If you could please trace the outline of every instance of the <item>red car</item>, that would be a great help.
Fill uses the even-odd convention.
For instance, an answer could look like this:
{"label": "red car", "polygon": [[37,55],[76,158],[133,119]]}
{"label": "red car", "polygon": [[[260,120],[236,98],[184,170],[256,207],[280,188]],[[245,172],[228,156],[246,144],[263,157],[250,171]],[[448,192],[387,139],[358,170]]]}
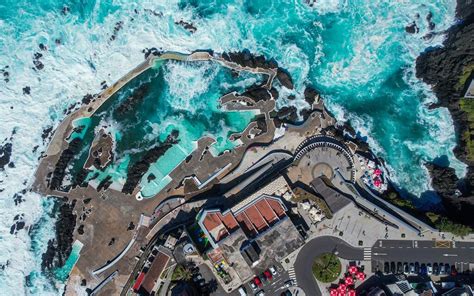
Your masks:
{"label": "red car", "polygon": [[269,280],[272,280],[272,275],[270,271],[269,270],[265,270],[264,272],[264,276]]}
{"label": "red car", "polygon": [[262,287],[263,285],[259,277],[257,276],[255,276],[253,280],[255,284],[259,287]]}
{"label": "red car", "polygon": [[454,265],[452,265],[451,268],[451,276],[456,276],[457,275],[457,271]]}

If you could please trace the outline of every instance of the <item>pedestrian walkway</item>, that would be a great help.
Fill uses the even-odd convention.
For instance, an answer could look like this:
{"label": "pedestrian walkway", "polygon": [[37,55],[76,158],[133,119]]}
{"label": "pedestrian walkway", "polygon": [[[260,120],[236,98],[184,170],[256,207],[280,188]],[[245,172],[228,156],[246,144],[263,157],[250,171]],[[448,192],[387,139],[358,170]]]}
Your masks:
{"label": "pedestrian walkway", "polygon": [[296,286],[297,286],[297,281],[295,273],[294,266],[292,266],[288,271],[289,276],[290,280],[294,281],[293,282],[293,285]]}
{"label": "pedestrian walkway", "polygon": [[371,259],[371,249],[373,249],[369,247],[365,247],[364,250],[364,261],[370,261]]}

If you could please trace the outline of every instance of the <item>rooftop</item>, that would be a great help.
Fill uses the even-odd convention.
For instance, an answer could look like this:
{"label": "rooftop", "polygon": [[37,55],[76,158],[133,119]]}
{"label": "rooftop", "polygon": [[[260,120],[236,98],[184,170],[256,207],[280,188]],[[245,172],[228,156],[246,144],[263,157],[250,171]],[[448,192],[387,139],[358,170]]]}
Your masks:
{"label": "rooftop", "polygon": [[335,189],[327,184],[325,180],[321,177],[318,177],[311,182],[311,186],[319,196],[320,196],[324,199],[330,209],[332,213],[335,213],[346,207],[347,205],[351,204],[351,200]]}
{"label": "rooftop", "polygon": [[144,290],[150,294],[151,294],[155,285],[156,281],[161,275],[165,268],[170,258],[169,256],[164,253],[160,251],[159,250],[157,255],[153,261],[150,268],[146,274],[142,284],[141,286]]}

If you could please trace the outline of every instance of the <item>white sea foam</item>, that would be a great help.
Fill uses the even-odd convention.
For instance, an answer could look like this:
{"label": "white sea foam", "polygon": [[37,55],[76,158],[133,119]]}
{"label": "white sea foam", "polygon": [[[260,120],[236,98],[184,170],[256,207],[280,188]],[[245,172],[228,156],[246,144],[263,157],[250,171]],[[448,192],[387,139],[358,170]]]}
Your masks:
{"label": "white sea foam", "polygon": [[[174,109],[181,110],[187,110],[194,114],[197,109],[206,107],[197,105],[197,101],[193,100],[208,90],[210,82],[214,79],[217,73],[217,68],[213,65],[209,63],[192,64],[172,63],[168,63],[165,67],[164,77],[170,92],[170,96],[167,96],[168,102]],[[207,103],[203,101],[199,101],[202,103]]]}
{"label": "white sea foam", "polygon": [[[307,80],[309,61],[296,49],[278,56],[278,51],[287,46],[271,34],[260,34],[269,40],[266,44],[261,42],[262,37],[249,34],[260,21],[242,12],[241,5],[229,4],[226,12],[203,19],[196,17],[191,9],[177,10],[178,0],[160,3],[149,1],[140,5],[119,1],[120,9],[105,16],[101,22],[97,22],[100,5],[95,6],[89,21],[84,23],[73,14],[62,16],[59,11],[28,17],[29,28],[21,32],[24,20],[0,20],[0,30],[2,34],[0,52],[0,68],[9,65],[10,82],[0,81],[0,115],[2,119],[0,139],[9,137],[14,129],[12,159],[16,167],[0,172],[1,188],[5,188],[0,197],[0,264],[10,263],[0,274],[0,289],[7,295],[49,295],[59,294],[49,285],[49,281],[38,272],[41,256],[31,251],[31,241],[26,228],[15,235],[8,234],[15,214],[24,213],[28,227],[40,220],[44,209],[50,210],[49,206],[44,206],[41,197],[32,193],[25,194],[24,201],[16,207],[11,196],[31,184],[40,151],[46,148],[41,138],[42,129],[50,124],[56,127],[64,116],[63,111],[70,103],[78,101],[87,93],[96,93],[100,88],[100,82],[104,80],[110,85],[143,60],[142,48],[158,47],[167,50],[189,52],[199,48],[211,48],[217,52],[247,48],[255,52],[271,53],[277,58],[282,57],[282,65],[299,77],[297,84]],[[367,13],[366,22],[352,35],[356,39],[353,56],[341,62],[335,62],[318,83],[330,86],[333,81],[361,84],[386,64],[377,58],[374,62],[373,51],[385,45],[388,27],[402,29],[401,24],[409,23],[413,19],[415,11],[422,10],[421,19],[430,9],[439,32],[446,29],[452,21],[455,3],[446,1],[424,4],[421,0],[411,4],[407,1],[393,3],[388,9],[396,12],[387,16],[386,23],[369,24],[374,18],[373,14],[383,5],[380,1],[369,1],[360,9]],[[427,113],[423,106],[419,113],[430,127],[431,141],[425,142],[427,146],[436,146],[440,140],[444,143],[440,151],[428,150],[427,154],[438,155],[451,149],[454,144],[452,127],[447,128],[441,124],[450,124],[449,117],[444,110]],[[406,36],[403,44],[409,48],[406,58],[411,61],[427,46],[440,44],[442,35],[426,41],[422,37],[427,33],[426,24],[419,20],[420,33]],[[317,1],[314,12],[320,15],[347,11],[348,1]],[[41,250],[45,249],[47,240],[52,237],[52,224],[55,219],[45,219],[43,234],[35,238]],[[40,41],[49,47],[41,59],[45,66],[41,71],[33,70],[32,55],[37,52]],[[354,117],[355,127],[361,130],[362,134],[370,135],[372,128],[369,118]],[[314,55],[315,66],[319,66],[325,57],[323,41],[317,36]],[[181,19],[191,21],[198,29],[193,35],[173,23]],[[36,272],[33,289],[23,289],[25,276]],[[114,41],[109,41],[116,21],[124,21],[123,28],[118,32]],[[329,96],[329,107],[339,118],[344,117],[333,101]],[[369,144],[383,155],[383,149],[369,136]],[[301,85],[295,91],[298,95],[294,104],[301,104]],[[31,95],[23,95],[21,89],[26,86],[31,86]],[[144,7],[163,14],[158,16],[145,12]],[[279,49],[267,49],[268,44],[280,45]],[[411,149],[421,151],[427,147],[416,147],[413,142]],[[58,46],[53,43],[56,38],[60,38],[62,44]],[[32,152],[32,147],[39,145],[38,152]],[[316,23],[313,29],[318,30],[321,25]],[[305,9],[299,2],[298,9]],[[132,12],[136,7],[140,14]],[[190,102],[182,102],[186,107]],[[372,48],[368,40],[374,43]]]}

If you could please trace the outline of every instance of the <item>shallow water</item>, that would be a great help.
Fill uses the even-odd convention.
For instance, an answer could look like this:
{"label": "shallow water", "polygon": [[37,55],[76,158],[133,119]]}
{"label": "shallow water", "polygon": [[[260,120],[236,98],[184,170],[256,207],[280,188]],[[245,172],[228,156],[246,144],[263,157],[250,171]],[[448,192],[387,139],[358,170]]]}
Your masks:
{"label": "shallow water", "polygon": [[[10,295],[60,295],[61,284],[55,284],[39,270],[40,254],[51,236],[53,218],[48,218],[49,207],[34,193],[23,194],[24,201],[16,206],[12,198],[14,194],[31,184],[38,157],[46,145],[40,137],[44,127],[57,125],[64,116],[63,110],[86,94],[98,92],[102,81],[110,85],[143,60],[142,49],[156,47],[166,50],[188,52],[198,49],[211,49],[218,51],[247,49],[274,58],[291,73],[296,84],[295,91],[282,90],[283,96],[293,94],[298,98],[288,103],[284,99],[277,105],[292,104],[303,107],[302,92],[306,84],[312,83],[321,91],[331,111],[340,119],[348,119],[386,162],[392,178],[403,188],[418,196],[430,187],[424,162],[446,154],[459,174],[463,173],[464,166],[454,160],[452,151],[455,141],[452,123],[446,109],[428,110],[425,105],[436,100],[428,87],[416,79],[414,72],[414,60],[426,47],[440,45],[443,35],[423,39],[430,32],[425,17],[431,11],[436,25],[435,32],[441,32],[454,22],[455,1],[424,1],[420,0],[394,1],[341,1],[319,0],[312,9],[301,1],[211,1],[145,1],[138,4],[133,1],[59,1],[55,0],[29,1],[3,0],[0,5],[0,70],[8,65],[9,82],[0,79],[0,114],[2,118],[0,140],[10,137],[14,130],[12,159],[16,167],[0,172],[0,187],[5,190],[0,194],[0,263],[6,266],[0,273],[0,288]],[[22,212],[28,226],[40,221],[43,234],[31,239],[26,229],[10,236],[9,231],[14,216]],[[205,81],[196,79],[192,88],[169,87],[175,97],[190,96],[206,87]],[[187,109],[189,114],[207,106],[195,106],[188,101],[171,99],[166,102],[176,109]],[[226,136],[227,132],[223,127],[236,123],[230,114],[224,117],[210,117],[214,126]],[[181,20],[194,23],[198,30],[193,35],[174,23]],[[36,51],[42,53],[43,70],[34,70],[33,56]],[[405,32],[403,27],[415,20],[421,31],[412,35]],[[192,121],[183,124],[195,138],[201,129],[193,130],[194,125]],[[127,138],[120,125],[111,125],[117,137]],[[161,125],[150,125],[149,130],[155,135],[164,134]],[[165,118],[169,123],[179,127],[183,116]],[[123,156],[122,171],[133,160]],[[60,12],[64,2],[71,10],[64,15]],[[32,87],[30,95],[24,95],[22,89],[26,86]],[[39,43],[45,44],[49,50],[40,52]],[[113,31],[119,21],[123,22],[120,30]],[[226,141],[222,138],[217,141],[225,149]],[[169,76],[168,80],[176,82],[175,77]],[[25,286],[25,290],[18,289],[18,285]],[[26,287],[28,274],[30,288]]]}

